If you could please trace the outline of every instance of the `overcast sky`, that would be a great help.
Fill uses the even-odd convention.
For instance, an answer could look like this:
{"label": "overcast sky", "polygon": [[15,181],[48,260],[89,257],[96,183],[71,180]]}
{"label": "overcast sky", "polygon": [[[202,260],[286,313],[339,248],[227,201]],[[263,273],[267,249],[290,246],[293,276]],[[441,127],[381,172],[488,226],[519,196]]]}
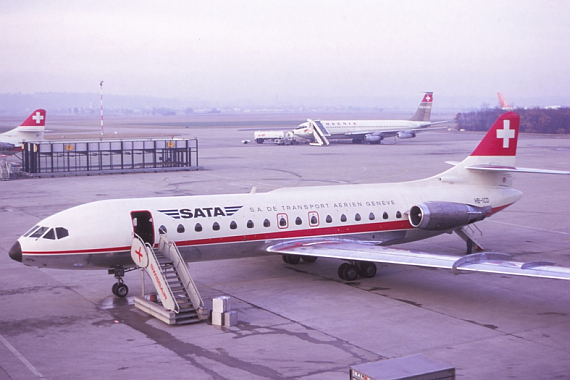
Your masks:
{"label": "overcast sky", "polygon": [[432,91],[443,96],[495,96],[499,90],[508,98],[556,96],[570,99],[570,1],[511,1],[415,1],[386,0],[368,1],[250,1],[124,1],[108,0],[86,1],[19,1],[0,1],[0,93],[68,92],[98,93],[100,80],[104,80],[104,92],[119,95],[146,95],[163,97],[198,98],[214,101],[251,101],[260,103],[314,97],[361,97],[418,96],[422,91]]}

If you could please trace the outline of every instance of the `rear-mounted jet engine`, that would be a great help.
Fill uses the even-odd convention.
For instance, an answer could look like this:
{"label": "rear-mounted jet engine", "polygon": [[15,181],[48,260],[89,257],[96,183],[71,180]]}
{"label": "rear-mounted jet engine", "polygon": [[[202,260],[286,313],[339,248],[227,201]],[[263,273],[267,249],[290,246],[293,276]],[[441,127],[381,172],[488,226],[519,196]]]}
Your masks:
{"label": "rear-mounted jet engine", "polygon": [[426,202],[412,206],[409,215],[409,220],[412,226],[418,228],[428,230],[446,230],[461,227],[484,219],[491,211],[491,207],[479,207],[465,204],[450,202]]}

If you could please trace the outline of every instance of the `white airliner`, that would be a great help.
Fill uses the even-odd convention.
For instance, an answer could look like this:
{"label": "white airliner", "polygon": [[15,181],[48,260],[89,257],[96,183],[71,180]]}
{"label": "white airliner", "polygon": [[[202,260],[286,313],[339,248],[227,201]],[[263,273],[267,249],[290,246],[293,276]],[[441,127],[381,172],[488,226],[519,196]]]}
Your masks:
{"label": "white airliner", "polygon": [[523,263],[510,261],[508,255],[484,252],[460,257],[399,249],[389,245],[423,239],[446,233],[455,232],[466,241],[469,254],[474,243],[463,227],[489,217],[513,204],[523,195],[511,187],[511,172],[570,174],[562,171],[516,168],[515,160],[520,120],[518,114],[510,112],[500,116],[470,156],[445,172],[426,179],[399,183],[384,183],[292,188],[283,188],[264,193],[235,194],[104,200],[73,207],[44,219],[17,240],[9,252],[10,258],[30,266],[65,269],[117,269],[121,271],[135,266],[130,254],[134,233],[153,246],[157,245],[161,234],[167,234],[169,240],[175,242],[187,262],[251,256],[273,253],[282,255],[287,264],[297,264],[299,260],[314,261],[318,256],[346,260],[339,268],[338,275],[345,280],[353,280],[359,277],[374,277],[377,263],[390,263],[451,269],[455,273],[462,271],[476,271],[551,278],[570,279],[570,268],[558,267],[546,262]]}
{"label": "white airliner", "polygon": [[[374,144],[378,144],[386,137],[392,137],[396,136],[402,139],[413,138],[419,132],[426,131],[428,126],[448,121],[433,123],[430,120],[433,98],[433,92],[426,92],[418,108],[410,120],[310,120],[299,125],[293,132],[296,136],[307,139],[315,139],[319,145],[328,145],[328,139],[351,139],[355,143],[360,143],[366,141]],[[323,140],[322,144],[319,140]]]}
{"label": "white airliner", "polygon": [[0,154],[5,155],[9,155],[14,154],[22,150],[22,142],[27,141],[38,141],[43,140],[45,131],[46,111],[43,109],[37,109],[18,127],[4,133],[0,134]]}

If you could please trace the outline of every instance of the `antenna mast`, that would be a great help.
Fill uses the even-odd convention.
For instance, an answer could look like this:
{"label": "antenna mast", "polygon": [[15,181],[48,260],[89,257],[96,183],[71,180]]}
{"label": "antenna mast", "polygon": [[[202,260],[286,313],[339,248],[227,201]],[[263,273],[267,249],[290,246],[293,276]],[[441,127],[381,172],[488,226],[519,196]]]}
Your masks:
{"label": "antenna mast", "polygon": [[104,134],[104,130],[103,115],[103,81],[100,81],[100,99],[101,117],[101,136],[105,135]]}

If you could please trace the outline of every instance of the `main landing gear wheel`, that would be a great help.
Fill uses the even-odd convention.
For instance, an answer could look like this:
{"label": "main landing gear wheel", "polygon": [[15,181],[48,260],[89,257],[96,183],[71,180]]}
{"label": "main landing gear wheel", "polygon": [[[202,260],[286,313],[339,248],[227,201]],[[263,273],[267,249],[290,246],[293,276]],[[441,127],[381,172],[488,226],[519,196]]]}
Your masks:
{"label": "main landing gear wheel", "polygon": [[360,262],[356,263],[344,263],[339,266],[338,271],[338,275],[342,280],[349,281],[353,281],[357,279],[359,275],[364,278],[372,278],[376,275],[377,269],[376,265],[371,262]]}
{"label": "main landing gear wheel", "polygon": [[299,263],[301,259],[301,256],[295,255],[290,255],[284,254],[286,255],[282,255],[282,257],[283,261],[287,264],[295,265]]}
{"label": "main landing gear wheel", "polygon": [[357,279],[358,277],[358,267],[354,264],[344,263],[339,266],[338,270],[338,274],[341,279],[347,281],[353,281]]}
{"label": "main landing gear wheel", "polygon": [[372,278],[376,276],[377,270],[375,263],[369,262],[363,262],[362,264],[361,262],[359,273],[361,277],[366,278]]}

